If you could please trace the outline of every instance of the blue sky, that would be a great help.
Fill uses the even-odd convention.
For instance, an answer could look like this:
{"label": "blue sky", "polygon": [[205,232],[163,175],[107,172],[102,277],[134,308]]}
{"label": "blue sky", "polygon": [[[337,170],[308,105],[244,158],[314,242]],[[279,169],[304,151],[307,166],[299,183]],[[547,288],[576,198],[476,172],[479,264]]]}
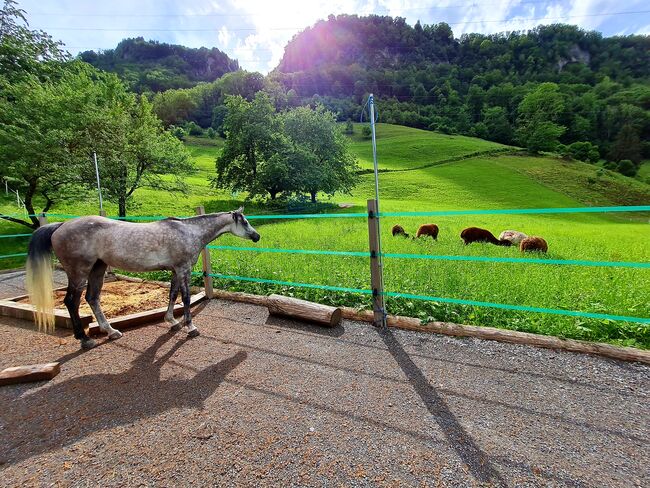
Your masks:
{"label": "blue sky", "polygon": [[402,0],[228,0],[221,1],[205,0],[113,0],[107,2],[76,0],[18,0],[20,7],[26,10],[31,27],[44,30],[65,43],[72,54],[82,51],[113,48],[123,38],[137,36],[194,47],[217,47],[238,60],[244,69],[266,73],[276,66],[288,41],[302,29],[331,14],[378,14],[404,17],[412,25],[418,20],[427,24],[445,21],[450,24],[456,36],[468,32],[484,33],[528,29],[540,24],[563,22],[602,32],[606,36],[637,33],[650,35],[650,2],[637,0],[443,0],[438,1]]}

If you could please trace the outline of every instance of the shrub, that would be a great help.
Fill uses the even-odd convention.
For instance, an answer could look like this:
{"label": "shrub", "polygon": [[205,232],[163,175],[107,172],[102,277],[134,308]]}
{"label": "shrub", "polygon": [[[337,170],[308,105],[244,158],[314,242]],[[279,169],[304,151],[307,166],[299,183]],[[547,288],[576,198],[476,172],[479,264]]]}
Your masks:
{"label": "shrub", "polygon": [[171,125],[168,130],[172,133],[172,135],[181,141],[184,141],[187,135],[187,133],[184,128]]}
{"label": "shrub", "polygon": [[636,175],[638,170],[637,166],[630,160],[624,159],[626,160],[622,160],[618,163],[617,170],[618,172],[626,176],[632,177]]}
{"label": "shrub", "polygon": [[361,132],[363,137],[367,139],[371,137],[371,133],[372,133],[371,129],[369,126],[365,126],[363,127]]}
{"label": "shrub", "polygon": [[351,135],[354,133],[354,127],[351,119],[349,119],[346,121],[345,132],[346,134]]}
{"label": "shrub", "polygon": [[206,130],[206,134],[208,138],[213,139],[216,137],[216,131],[211,127],[210,127]]}
{"label": "shrub", "polygon": [[575,142],[567,146],[559,145],[557,150],[565,157],[569,157],[581,161],[588,162],[593,164],[598,162],[600,155],[597,147],[590,142]]}
{"label": "shrub", "polygon": [[197,136],[203,135],[203,130],[196,122],[192,121],[185,123],[185,128],[186,130],[190,135]]}

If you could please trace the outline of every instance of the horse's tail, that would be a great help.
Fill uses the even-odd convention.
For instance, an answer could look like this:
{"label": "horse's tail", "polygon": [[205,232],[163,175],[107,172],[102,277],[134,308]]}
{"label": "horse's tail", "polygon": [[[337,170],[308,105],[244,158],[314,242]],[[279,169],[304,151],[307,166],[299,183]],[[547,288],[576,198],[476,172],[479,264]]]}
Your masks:
{"label": "horse's tail", "polygon": [[51,258],[52,250],[51,236],[63,224],[60,222],[39,227],[32,235],[29,245],[26,267],[26,284],[31,303],[35,308],[34,316],[39,329],[47,331],[53,330],[55,321],[53,313],[54,306],[53,289],[53,270]]}

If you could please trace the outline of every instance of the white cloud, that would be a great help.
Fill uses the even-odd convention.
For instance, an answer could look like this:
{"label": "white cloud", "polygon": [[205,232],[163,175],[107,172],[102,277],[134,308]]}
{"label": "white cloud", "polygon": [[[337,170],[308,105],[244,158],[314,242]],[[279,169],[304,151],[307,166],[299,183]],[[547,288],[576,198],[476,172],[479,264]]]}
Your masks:
{"label": "white cloud", "polygon": [[426,24],[448,22],[457,36],[469,32],[494,32],[529,29],[540,23],[562,22],[576,24],[586,29],[599,29],[610,35],[622,32],[649,34],[650,14],[612,16],[599,14],[649,9],[643,0],[612,0],[473,0],[441,0],[435,3],[427,0],[197,0],[182,3],[175,0],[112,0],[108,2],[90,2],[82,0],[20,0],[20,6],[27,11],[32,28],[42,28],[68,45],[73,53],[88,49],[113,48],[122,38],[139,36],[196,47],[217,47],[240,61],[240,65],[246,69],[265,73],[277,66],[286,45],[295,34],[331,14],[338,15],[343,13],[365,15],[372,13],[403,17],[412,25],[418,20]]}

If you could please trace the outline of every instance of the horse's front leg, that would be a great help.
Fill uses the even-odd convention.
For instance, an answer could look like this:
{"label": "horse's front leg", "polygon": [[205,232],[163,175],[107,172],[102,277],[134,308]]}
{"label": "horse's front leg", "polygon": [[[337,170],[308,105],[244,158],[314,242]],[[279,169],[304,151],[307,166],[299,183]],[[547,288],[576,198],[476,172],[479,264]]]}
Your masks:
{"label": "horse's front leg", "polygon": [[172,277],[170,288],[169,303],[167,311],[165,315],[165,321],[169,323],[172,331],[179,331],[182,327],[182,323],[175,319],[173,311],[180,287],[180,284],[177,273],[174,270]]}
{"label": "horse's front leg", "polygon": [[190,309],[190,302],[191,298],[190,291],[190,284],[191,268],[183,272],[179,277],[181,295],[184,307],[184,318],[185,324],[188,328],[188,337],[195,337],[199,335],[198,329],[193,324]]}

